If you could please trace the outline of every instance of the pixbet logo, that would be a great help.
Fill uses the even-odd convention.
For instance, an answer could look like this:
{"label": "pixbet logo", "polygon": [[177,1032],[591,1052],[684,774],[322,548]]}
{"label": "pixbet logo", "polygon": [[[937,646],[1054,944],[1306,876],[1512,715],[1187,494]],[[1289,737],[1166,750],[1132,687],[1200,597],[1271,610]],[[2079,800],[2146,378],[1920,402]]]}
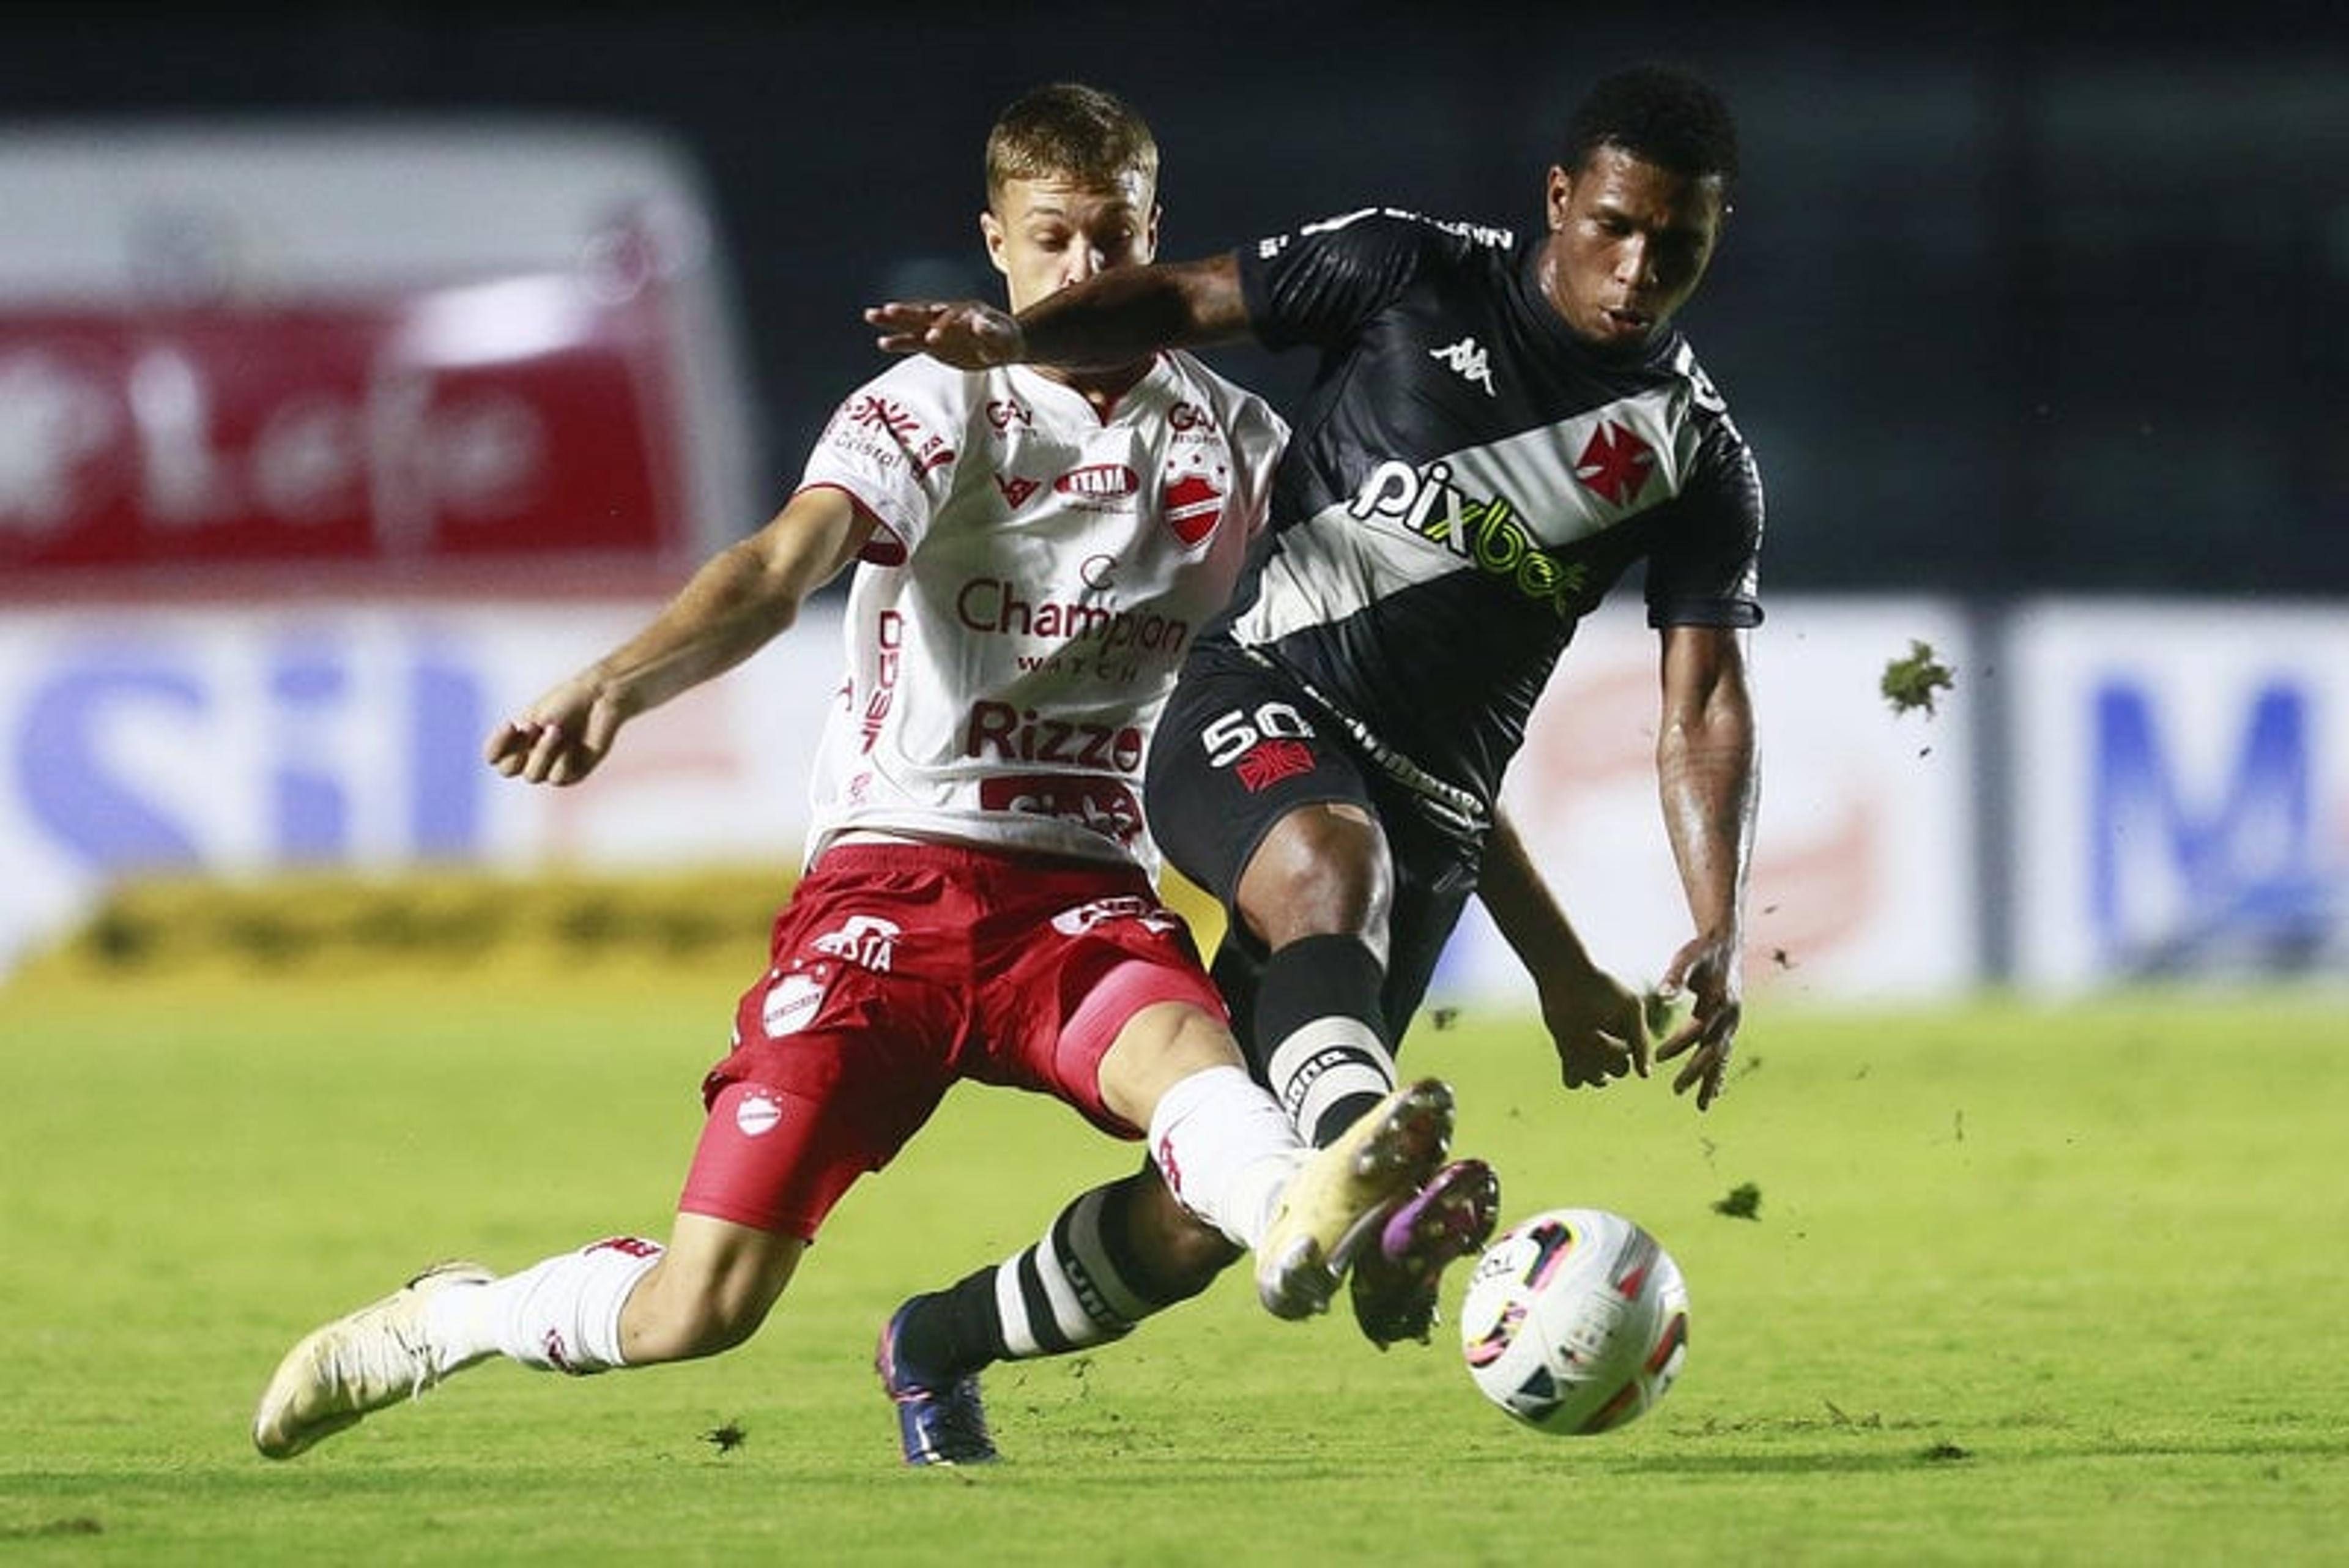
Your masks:
{"label": "pixbet logo", "polygon": [[1438,459],[1423,471],[1398,460],[1380,463],[1366,478],[1347,510],[1351,517],[1388,519],[1472,562],[1478,570],[1504,580],[1524,597],[1551,605],[1562,618],[1574,615],[1588,577],[1584,566],[1560,561],[1540,545],[1508,496],[1472,497],[1454,483],[1452,464]]}

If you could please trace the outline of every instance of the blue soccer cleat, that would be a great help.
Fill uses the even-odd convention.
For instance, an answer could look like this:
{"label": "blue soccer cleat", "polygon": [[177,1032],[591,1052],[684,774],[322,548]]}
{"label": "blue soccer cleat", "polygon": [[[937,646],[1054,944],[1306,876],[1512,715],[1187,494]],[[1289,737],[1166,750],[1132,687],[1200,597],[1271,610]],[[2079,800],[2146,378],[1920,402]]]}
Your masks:
{"label": "blue soccer cleat", "polygon": [[884,1387],[896,1406],[905,1463],[916,1466],[978,1464],[997,1461],[999,1457],[988,1428],[977,1373],[967,1373],[953,1378],[940,1378],[903,1360],[897,1346],[902,1326],[915,1303],[908,1301],[896,1310],[883,1331],[875,1354],[875,1366]]}

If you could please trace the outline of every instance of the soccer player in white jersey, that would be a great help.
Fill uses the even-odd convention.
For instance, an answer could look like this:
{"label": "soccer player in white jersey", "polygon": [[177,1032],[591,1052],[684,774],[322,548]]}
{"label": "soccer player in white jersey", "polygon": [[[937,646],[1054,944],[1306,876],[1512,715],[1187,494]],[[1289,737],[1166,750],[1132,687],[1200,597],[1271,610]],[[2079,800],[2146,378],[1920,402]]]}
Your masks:
{"label": "soccer player in white jersey", "polygon": [[[498,728],[485,745],[491,765],[531,784],[574,784],[593,774],[629,719],[730,668],[793,624],[808,594],[852,564],[846,681],[822,740],[808,869],[773,929],[771,964],[738,1003],[732,1049],[703,1083],[708,1115],[667,1242],[615,1237],[502,1277],[474,1263],[444,1264],[296,1343],[264,1392],[253,1432],[261,1453],[282,1459],[485,1358],[577,1374],[714,1355],[760,1327],[831,1208],[861,1173],[885,1164],[963,1077],[1055,1095],[1111,1135],[1143,1139],[1180,1209],[1163,1236],[1132,1234],[1159,1210],[1116,1221],[1098,1284],[1133,1312],[1154,1309],[1146,1259],[1163,1247],[1254,1247],[1259,1298],[1278,1317],[1322,1311],[1358,1251],[1439,1171],[1451,1129],[1450,1092],[1432,1079],[1402,1086],[1342,1146],[1313,1152],[1247,1072],[1186,930],[1156,898],[1137,796],[1150,732],[1194,628],[1224,602],[1265,502],[1284,427],[1266,405],[1178,351],[1081,374],[1019,368],[966,374],[921,359],[900,363],[840,405],[790,503],[758,534],[713,557],[646,628]],[[989,139],[985,242],[1016,309],[1103,269],[1149,262],[1157,238],[1156,148],[1146,125],[1111,95],[1066,83],[1037,90],[1008,109]],[[974,1379],[926,1380],[885,1334],[879,1360],[914,1463],[992,1459]]]}

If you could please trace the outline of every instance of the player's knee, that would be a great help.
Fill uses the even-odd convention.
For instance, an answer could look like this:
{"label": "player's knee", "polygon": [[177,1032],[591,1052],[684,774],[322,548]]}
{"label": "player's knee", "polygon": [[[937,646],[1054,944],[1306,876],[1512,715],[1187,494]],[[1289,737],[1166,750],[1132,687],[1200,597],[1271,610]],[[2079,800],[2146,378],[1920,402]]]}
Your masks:
{"label": "player's knee", "polygon": [[1237,900],[1241,916],[1259,940],[1275,949],[1312,935],[1351,935],[1369,940],[1382,940],[1392,895],[1392,873],[1383,834],[1374,818],[1352,806],[1341,803],[1289,813],[1260,846],[1239,879]]}

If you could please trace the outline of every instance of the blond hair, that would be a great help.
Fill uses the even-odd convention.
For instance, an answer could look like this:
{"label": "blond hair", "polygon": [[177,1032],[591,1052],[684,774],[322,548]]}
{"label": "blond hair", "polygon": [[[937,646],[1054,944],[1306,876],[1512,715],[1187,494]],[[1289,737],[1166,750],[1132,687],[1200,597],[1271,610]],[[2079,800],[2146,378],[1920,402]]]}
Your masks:
{"label": "blond hair", "polygon": [[1128,174],[1140,173],[1154,197],[1159,166],[1159,148],[1147,123],[1114,94],[1081,84],[1064,82],[1032,89],[1005,109],[990,131],[986,149],[987,193],[990,208],[997,203],[1008,181],[1058,177],[1084,186],[1112,187]]}

